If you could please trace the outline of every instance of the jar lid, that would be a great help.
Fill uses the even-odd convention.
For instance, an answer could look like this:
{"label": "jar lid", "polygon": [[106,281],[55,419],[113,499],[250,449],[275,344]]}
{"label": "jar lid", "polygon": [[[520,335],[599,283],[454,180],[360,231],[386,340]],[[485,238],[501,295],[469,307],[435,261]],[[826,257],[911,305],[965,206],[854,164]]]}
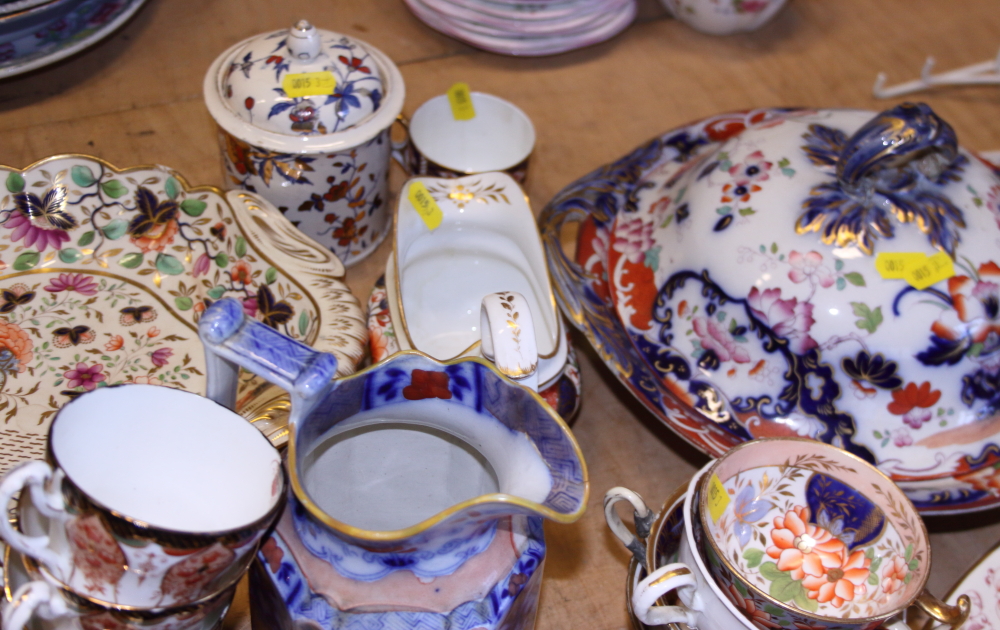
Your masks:
{"label": "jar lid", "polygon": [[292,28],[253,37],[238,43],[217,58],[206,76],[203,92],[210,112],[221,127],[241,140],[276,151],[305,152],[355,146],[371,138],[390,125],[402,109],[404,89],[401,75],[395,65],[383,53],[361,41],[341,34],[316,28],[305,20],[299,20]]}

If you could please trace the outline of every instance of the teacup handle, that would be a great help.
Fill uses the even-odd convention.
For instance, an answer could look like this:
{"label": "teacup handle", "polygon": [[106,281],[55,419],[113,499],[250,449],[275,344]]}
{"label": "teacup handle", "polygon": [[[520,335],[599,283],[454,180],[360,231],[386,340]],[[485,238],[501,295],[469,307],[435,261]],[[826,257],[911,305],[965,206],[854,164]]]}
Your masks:
{"label": "teacup handle", "polygon": [[205,347],[207,375],[207,397],[231,409],[235,406],[238,371],[241,367],[287,390],[293,401],[289,423],[293,424],[308,415],[335,385],[333,381],[337,367],[337,359],[331,354],[318,352],[264,324],[246,317],[241,302],[232,298],[226,298],[215,303],[205,311],[199,322],[199,335]]}
{"label": "teacup handle", "polygon": [[535,334],[531,313],[526,300],[523,295],[517,292],[498,292],[484,297],[482,301],[480,323],[482,338],[481,344],[483,355],[494,363],[499,371],[509,378],[535,391],[539,388],[537,375],[538,357]]}
{"label": "teacup handle", "polygon": [[45,582],[41,581],[33,581],[23,585],[15,591],[10,602],[5,602],[2,608],[2,630],[23,630],[36,613],[42,618],[51,620],[72,615],[66,602],[57,590]]}
{"label": "teacup handle", "polygon": [[412,141],[410,137],[408,118],[402,114],[397,116],[396,121],[405,131],[406,136],[404,140],[399,142],[391,141],[391,156],[409,177],[414,175],[410,167],[407,153],[410,149]]}
{"label": "teacup handle", "polygon": [[961,626],[969,616],[971,608],[971,602],[968,596],[963,594],[957,600],[955,605],[949,605],[930,593],[925,588],[912,603],[925,612],[928,616],[939,624],[936,628],[942,628],[946,627],[955,628]]}
{"label": "teacup handle", "polygon": [[[18,465],[6,473],[0,482],[0,505],[7,506],[17,494],[28,488],[31,493],[32,501],[41,514],[60,523],[65,522],[66,514],[60,489],[61,479],[56,479],[53,483],[53,469],[44,461],[29,461]],[[45,535],[35,536],[28,536],[16,530],[8,518],[0,518],[0,535],[14,550],[38,560],[41,564],[66,574],[69,569],[69,559],[59,554],[49,547],[50,537]],[[47,489],[47,485],[55,487],[51,490]]]}
{"label": "teacup handle", "polygon": [[672,590],[684,588],[696,589],[697,581],[688,566],[679,562],[663,566],[650,574],[636,586],[632,599],[633,610],[638,618],[645,624],[655,626],[678,622],[693,626],[697,626],[697,617],[695,612],[684,606],[656,606],[656,602],[664,595]]}
{"label": "teacup handle", "polygon": [[[644,541],[648,538],[655,515],[646,505],[640,495],[624,487],[615,487],[606,492],[604,500],[604,509],[606,521],[613,534],[628,548],[639,563],[648,570],[645,545]],[[635,534],[627,528],[621,520],[615,508],[616,504],[623,500],[627,501],[633,506]]]}

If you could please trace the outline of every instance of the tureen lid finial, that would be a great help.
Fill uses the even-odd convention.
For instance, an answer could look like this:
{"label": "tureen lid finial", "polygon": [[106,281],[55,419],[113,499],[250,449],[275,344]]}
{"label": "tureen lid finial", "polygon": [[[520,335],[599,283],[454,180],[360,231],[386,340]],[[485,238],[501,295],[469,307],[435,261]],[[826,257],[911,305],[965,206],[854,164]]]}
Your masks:
{"label": "tureen lid finial", "polygon": [[291,54],[297,59],[303,61],[310,61],[319,55],[320,51],[320,37],[315,27],[308,20],[298,20],[289,31],[288,48]]}

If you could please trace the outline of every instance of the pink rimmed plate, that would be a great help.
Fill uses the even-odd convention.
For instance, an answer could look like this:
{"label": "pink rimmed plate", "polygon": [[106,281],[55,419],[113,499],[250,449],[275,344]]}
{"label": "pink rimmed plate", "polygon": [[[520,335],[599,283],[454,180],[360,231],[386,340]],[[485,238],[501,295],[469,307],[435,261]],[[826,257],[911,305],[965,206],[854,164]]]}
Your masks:
{"label": "pink rimmed plate", "polygon": [[[145,383],[205,392],[204,353],[197,334],[197,321],[207,305],[225,296],[242,300],[245,312],[288,335],[338,356],[340,376],[352,373],[363,357],[367,335],[360,305],[343,282],[344,268],[336,257],[300,233],[275,208],[254,194],[188,185],[181,175],[161,165],[119,169],[93,157],[73,155],[51,157],[21,170],[0,166],[0,422],[0,472],[25,459],[41,458],[50,420],[65,402],[94,388],[123,383]],[[281,443],[288,402],[284,392],[248,375],[240,379],[238,408],[276,443]]]}

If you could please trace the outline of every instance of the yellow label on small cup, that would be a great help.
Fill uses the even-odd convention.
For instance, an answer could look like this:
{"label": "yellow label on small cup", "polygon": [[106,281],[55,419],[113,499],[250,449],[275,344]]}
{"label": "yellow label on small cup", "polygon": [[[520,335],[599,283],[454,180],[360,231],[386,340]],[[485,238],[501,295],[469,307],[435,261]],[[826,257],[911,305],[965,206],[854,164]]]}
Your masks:
{"label": "yellow label on small cup", "polygon": [[282,88],[288,96],[294,98],[321,95],[330,95],[334,93],[336,86],[336,79],[331,71],[286,74],[282,81]]}
{"label": "yellow label on small cup", "polygon": [[922,290],[938,282],[949,278],[955,275],[953,260],[945,252],[939,252],[931,256],[921,253],[895,252],[897,253],[879,253],[876,258],[876,269],[884,279],[905,279],[912,287]]}
{"label": "yellow label on small cup", "polygon": [[728,494],[722,483],[717,476],[713,474],[709,482],[707,501],[710,514],[714,522],[717,522],[730,502]]}
{"label": "yellow label on small cup", "polygon": [[443,217],[443,213],[439,206],[431,196],[425,185],[419,181],[415,181],[410,184],[407,195],[409,200],[430,230],[434,230],[441,224]]}
{"label": "yellow label on small cup", "polygon": [[457,83],[450,87],[447,93],[453,116],[455,120],[469,120],[475,118],[475,111],[470,92],[469,87],[466,83]]}

